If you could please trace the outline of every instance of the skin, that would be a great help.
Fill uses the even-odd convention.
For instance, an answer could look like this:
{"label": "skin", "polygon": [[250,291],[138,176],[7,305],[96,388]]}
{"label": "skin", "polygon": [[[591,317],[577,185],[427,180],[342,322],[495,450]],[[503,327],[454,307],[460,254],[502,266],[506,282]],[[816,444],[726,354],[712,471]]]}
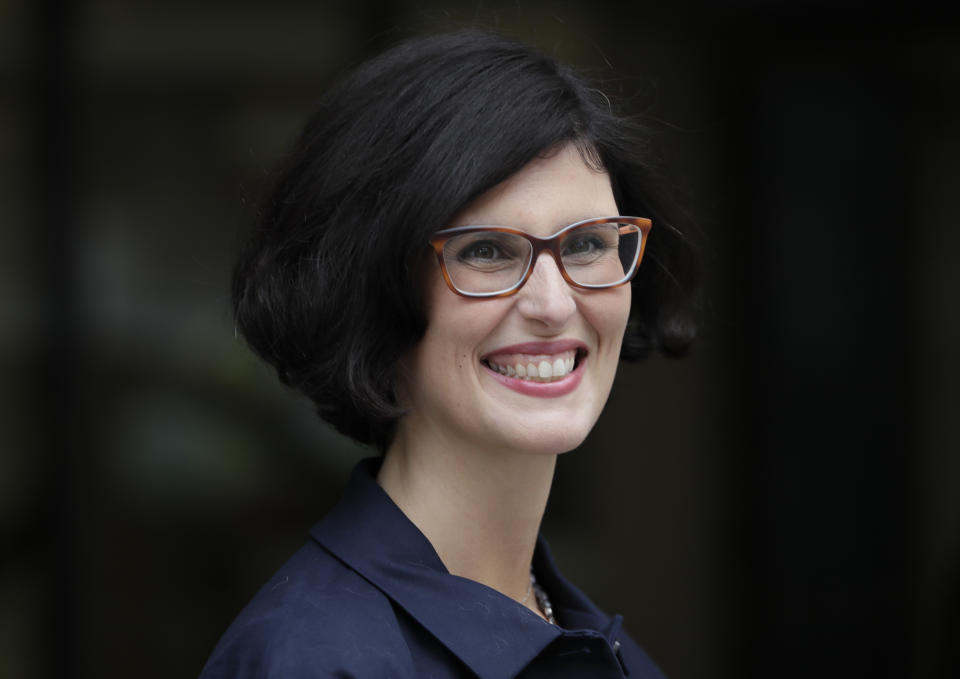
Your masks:
{"label": "skin", "polygon": [[[429,540],[450,572],[482,583],[520,601],[527,591],[532,555],[551,486],[557,455],[579,446],[596,422],[612,387],[630,307],[630,285],[595,291],[574,290],[564,281],[551,255],[542,253],[528,282],[513,296],[480,300],[461,297],[448,289],[434,260],[428,278],[426,335],[401,363],[400,398],[410,411],[400,420],[378,477],[380,485]],[[536,159],[467,206],[450,225],[510,225],[545,238],[574,221],[619,214],[607,174],[587,167],[573,144]],[[496,379],[481,359],[503,348],[523,343],[575,340],[587,350],[580,381],[571,392],[550,398],[520,393]],[[524,604],[539,614],[532,596]]]}

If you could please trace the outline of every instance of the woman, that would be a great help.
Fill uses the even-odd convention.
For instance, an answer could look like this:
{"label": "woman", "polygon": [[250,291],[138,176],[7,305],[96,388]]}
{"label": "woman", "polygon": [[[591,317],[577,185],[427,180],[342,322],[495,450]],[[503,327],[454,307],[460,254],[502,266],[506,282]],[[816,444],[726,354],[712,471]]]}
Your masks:
{"label": "woman", "polygon": [[325,95],[293,152],[234,275],[234,299],[238,328],[285,382],[313,399],[320,415],[344,433],[378,448],[383,455],[360,463],[340,504],[311,531],[311,539],[267,584],[226,632],[204,669],[202,677],[506,677],[663,676],[622,630],[620,617],[609,618],[560,575],[539,532],[558,454],[580,445],[600,415],[620,358],[638,358],[653,350],[679,354],[692,338],[685,286],[691,272],[688,247],[651,195],[652,175],[633,126],[613,113],[607,97],[552,60],[501,36],[471,32],[408,41],[354,70]]}

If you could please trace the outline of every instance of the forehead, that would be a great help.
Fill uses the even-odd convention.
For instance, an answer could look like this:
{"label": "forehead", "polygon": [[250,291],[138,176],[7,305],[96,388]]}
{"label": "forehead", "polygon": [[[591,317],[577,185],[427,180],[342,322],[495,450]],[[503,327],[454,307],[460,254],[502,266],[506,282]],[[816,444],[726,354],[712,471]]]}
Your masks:
{"label": "forehead", "polygon": [[485,225],[510,226],[543,236],[550,235],[568,224],[590,218],[616,215],[618,211],[607,172],[590,168],[572,143],[545,156],[536,158],[506,180],[489,190],[467,205],[455,218],[449,226]]}

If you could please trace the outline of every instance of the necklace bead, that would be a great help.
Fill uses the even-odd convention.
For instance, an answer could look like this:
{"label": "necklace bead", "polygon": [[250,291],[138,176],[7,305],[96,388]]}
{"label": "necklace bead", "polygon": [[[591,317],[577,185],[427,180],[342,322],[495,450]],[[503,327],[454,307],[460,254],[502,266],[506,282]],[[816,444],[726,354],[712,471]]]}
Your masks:
{"label": "necklace bead", "polygon": [[552,606],[546,593],[543,589],[537,582],[531,569],[531,586],[535,596],[539,609],[548,622],[555,625],[557,624],[553,611]]}
{"label": "necklace bead", "polygon": [[525,605],[530,596],[532,589],[533,584],[532,575],[531,576],[531,582],[529,583],[524,596],[519,602],[521,605]]}

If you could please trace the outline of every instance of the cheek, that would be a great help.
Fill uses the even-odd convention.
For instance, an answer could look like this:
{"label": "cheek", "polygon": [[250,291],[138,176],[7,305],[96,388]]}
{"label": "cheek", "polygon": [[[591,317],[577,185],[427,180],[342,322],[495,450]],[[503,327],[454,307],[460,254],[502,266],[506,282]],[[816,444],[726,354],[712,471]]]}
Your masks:
{"label": "cheek", "polygon": [[610,293],[592,307],[592,317],[591,322],[600,336],[601,343],[608,344],[615,344],[619,352],[619,348],[629,319],[631,304],[631,293],[630,286],[626,285],[606,291]]}
{"label": "cheek", "polygon": [[412,352],[411,368],[415,366],[416,379],[419,386],[429,391],[447,388],[443,385],[466,379],[475,362],[477,347],[489,331],[486,323],[487,315],[482,312],[492,310],[475,302],[452,293],[437,272],[429,282],[426,296],[427,324],[425,335]]}
{"label": "cheek", "polygon": [[429,345],[429,350],[421,353],[432,353],[436,358],[444,361],[446,370],[466,370],[472,368],[483,345],[501,324],[512,302],[511,298],[497,299],[474,299],[463,297],[452,292],[443,280],[438,270],[431,275],[426,296],[427,328],[421,345]]}

